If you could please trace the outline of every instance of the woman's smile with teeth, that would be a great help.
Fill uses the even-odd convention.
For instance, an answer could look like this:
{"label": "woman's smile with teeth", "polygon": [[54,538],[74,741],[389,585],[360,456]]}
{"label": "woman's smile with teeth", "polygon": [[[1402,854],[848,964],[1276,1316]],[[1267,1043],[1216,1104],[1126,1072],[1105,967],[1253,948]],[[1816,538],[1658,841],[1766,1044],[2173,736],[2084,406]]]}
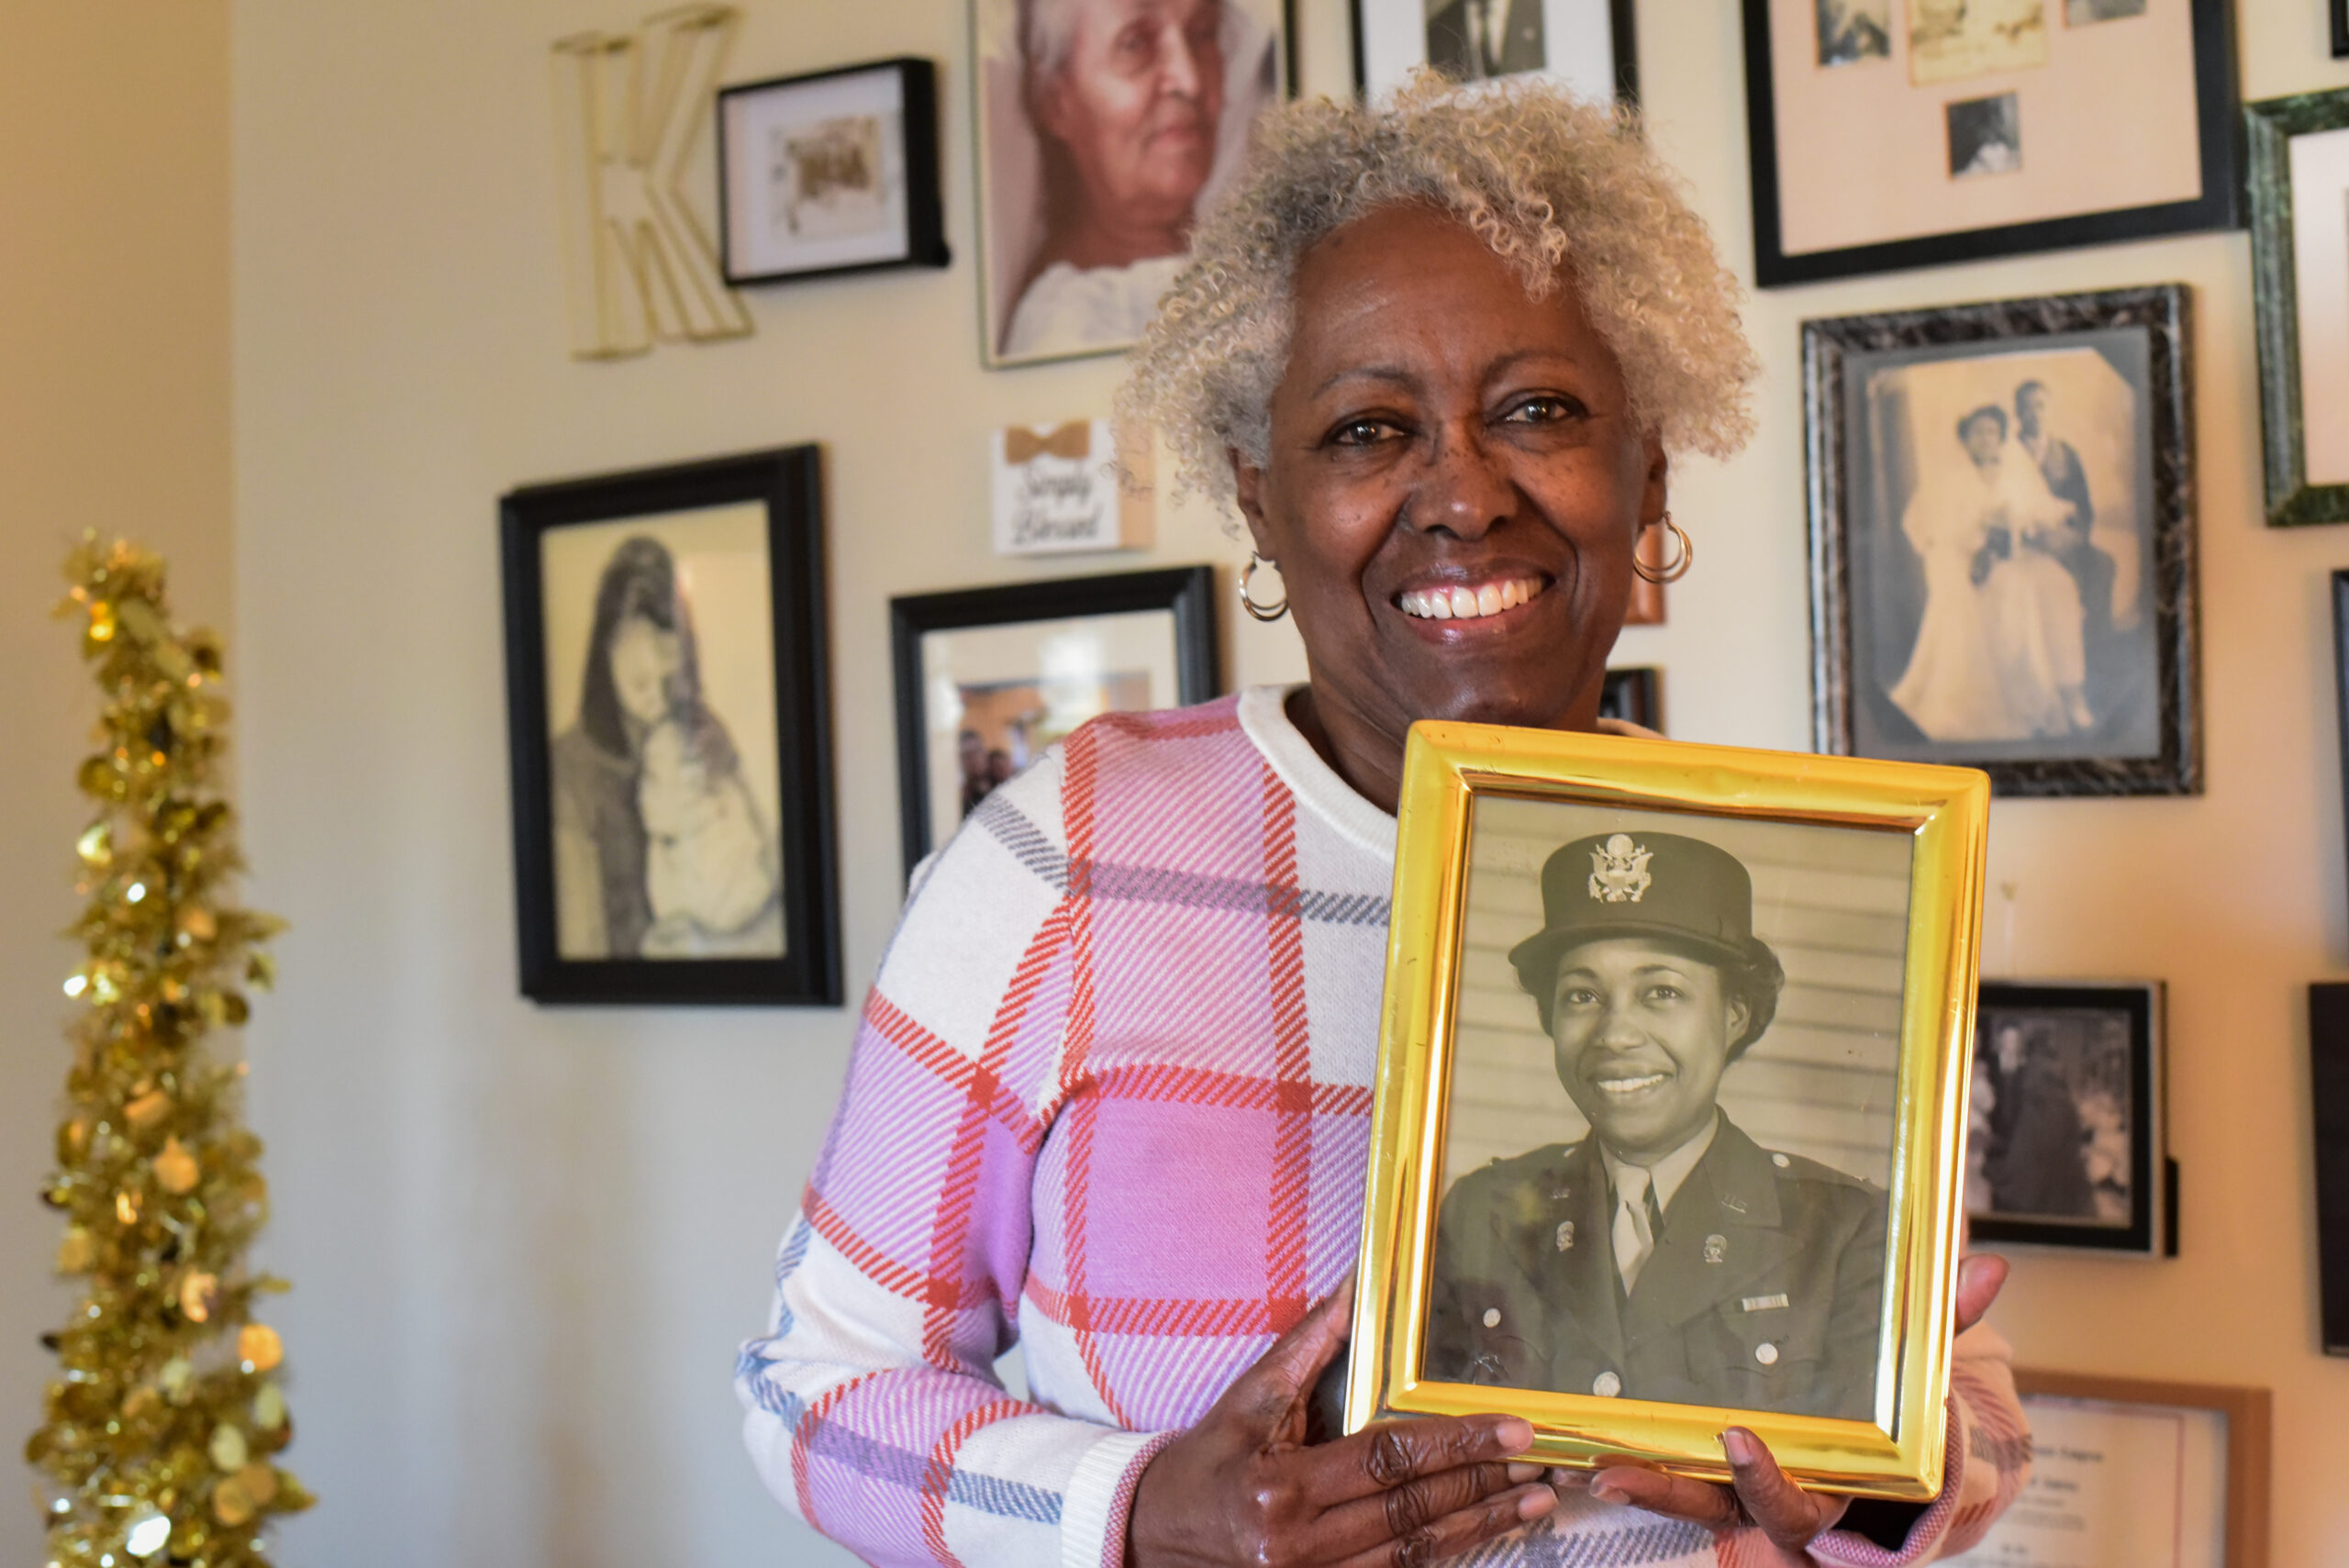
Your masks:
{"label": "woman's smile with teeth", "polygon": [[1668,1075],[1661,1072],[1634,1077],[1600,1078],[1597,1081],[1599,1088],[1609,1095],[1626,1096],[1663,1084]]}
{"label": "woman's smile with teeth", "polygon": [[1397,596],[1397,605],[1409,617],[1440,620],[1477,618],[1493,616],[1530,601],[1542,592],[1543,585],[1539,577],[1494,581],[1475,586],[1460,585],[1406,591]]}

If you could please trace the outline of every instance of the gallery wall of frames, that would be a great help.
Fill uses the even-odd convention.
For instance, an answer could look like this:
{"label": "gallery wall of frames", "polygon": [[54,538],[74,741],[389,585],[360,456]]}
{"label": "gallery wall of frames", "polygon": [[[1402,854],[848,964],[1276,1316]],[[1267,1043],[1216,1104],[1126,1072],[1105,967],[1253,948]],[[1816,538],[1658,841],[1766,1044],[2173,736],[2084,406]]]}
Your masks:
{"label": "gallery wall of frames", "polygon": [[[280,1064],[283,1244],[331,1253],[352,1209],[381,1213],[390,1260],[423,1290],[465,1275],[493,1307],[444,1331],[484,1361],[551,1321],[573,1343],[656,1347],[607,1378],[640,1420],[579,1422],[593,1471],[643,1479],[624,1499],[581,1488],[563,1506],[650,1559],[842,1561],[773,1513],[700,1396],[763,1307],[767,1255],[818,1150],[862,999],[910,874],[1007,777],[1087,717],[1304,677],[1294,628],[1244,612],[1240,539],[1200,498],[1103,482],[1111,457],[1163,477],[1165,460],[1105,423],[1127,349],[1181,260],[1178,225],[1157,254],[1099,267],[1076,109],[1026,83],[1015,4],[579,9],[561,37],[495,7],[419,39],[394,0],[355,0],[343,32],[285,10],[239,22],[239,232],[332,235],[331,248],[239,245],[239,532],[257,863],[278,865],[275,902],[320,908],[255,1052]],[[1707,6],[1597,0],[1229,0],[1202,38],[1194,210],[1225,189],[1254,115],[1293,95],[1375,88],[1427,61],[1475,76],[1542,72],[1639,106],[1741,279],[1763,373],[1752,448],[1670,475],[1694,568],[1639,606],[1613,655],[1607,711],[1676,740],[1978,766],[1994,781],[1966,1207],[2018,1265],[1999,1314],[2038,1401],[2082,1431],[2170,1431],[2208,1563],[2311,1562],[2349,1532],[2342,1336],[2349,1288],[2349,1030],[2328,981],[2349,974],[2349,897],[2334,573],[2349,551],[2349,66],[2336,0],[1720,0]],[[682,96],[644,102],[660,183],[638,234],[662,265],[633,270],[600,222],[570,105],[618,101],[603,72],[631,60]],[[707,1293],[561,1292],[496,1249],[441,1258],[419,1240],[483,1192],[516,1192],[500,1237],[707,1284]],[[425,1188],[357,1192],[300,1110],[332,1101],[395,1150],[390,1106],[423,1098],[449,1162]],[[291,1314],[355,1388],[384,1344],[428,1352],[356,1266],[308,1270]],[[444,1501],[523,1495],[524,1419],[562,1418],[587,1396],[533,1363]],[[354,172],[388,166],[454,194],[425,221],[384,210]],[[362,1494],[373,1438],[354,1432],[320,1487]],[[422,130],[356,88],[362,81],[452,107]],[[462,1391],[417,1385],[417,1418],[463,1420]],[[395,660],[327,661],[357,625]],[[630,1162],[672,1190],[617,1204]]]}

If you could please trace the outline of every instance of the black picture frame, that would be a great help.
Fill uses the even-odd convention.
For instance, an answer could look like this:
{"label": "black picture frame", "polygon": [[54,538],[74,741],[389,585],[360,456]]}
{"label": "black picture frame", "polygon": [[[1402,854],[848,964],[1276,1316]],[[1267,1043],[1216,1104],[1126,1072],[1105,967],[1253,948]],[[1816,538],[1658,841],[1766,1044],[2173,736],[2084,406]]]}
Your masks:
{"label": "black picture frame", "polygon": [[[1967,1155],[1970,1232],[1975,1242],[2079,1249],[2099,1252],[2175,1257],[2177,1251],[2177,1168],[2166,1151],[2165,986],[2158,981],[2056,982],[1983,980],[1978,988],[1975,1052],[1974,1127]],[[2047,1156],[2060,1160],[2067,1118],[2073,1153],[2093,1187],[2094,1131],[2075,1104],[2035,1106],[2026,1099],[2001,1117],[1997,1088],[1986,1094],[1985,1076],[2012,1096],[2068,1091],[2076,1102],[2080,1089],[2057,1081],[2057,1074],[2081,1066],[2072,1060],[2001,1068],[2001,1037],[2007,1022],[2041,1015],[2084,1012],[2126,1020],[2126,1106],[2119,1110],[2129,1143],[2125,1158],[2114,1162],[2125,1169],[2125,1220],[2013,1214],[1976,1206],[1976,1187],[1984,1161],[2001,1158],[1998,1131],[1982,1140],[1986,1120],[2012,1139],[2025,1132],[2045,1143]],[[2046,1189],[2025,1173],[2017,1181]],[[2035,1040],[2021,1049],[2036,1052],[2041,1043]]]}
{"label": "black picture frame", "polygon": [[2315,1163],[2321,1347],[2326,1355],[2349,1356],[2349,982],[2316,983],[2310,987],[2310,1039]]}
{"label": "black picture frame", "polygon": [[[1609,15],[1615,101],[1621,105],[1635,106],[1640,102],[1635,0],[1605,0]],[[1371,6],[1397,4],[1397,0],[1350,0],[1350,23],[1353,80],[1357,92],[1366,94],[1373,91],[1364,40],[1366,9]],[[1423,9],[1422,0],[1400,0],[1405,7],[1416,13]]]}
{"label": "black picture frame", "polygon": [[[2271,528],[2349,521],[2349,483],[2309,483],[2300,332],[2300,309],[2294,223],[2296,203],[2289,147],[2294,138],[2349,128],[2349,89],[2337,89],[2255,102],[2244,107],[2252,232],[2254,309],[2261,393],[2265,503]],[[2336,28],[2349,0],[2334,0]]]}
{"label": "black picture frame", "polygon": [[1609,667],[1605,673],[1599,707],[1599,715],[1663,733],[1662,670],[1654,666]]}
{"label": "black picture frame", "polygon": [[[1819,751],[1981,767],[1999,795],[2083,796],[2200,794],[2202,781],[2189,292],[2185,284],[2162,285],[1812,320],[1803,323],[1813,649],[1814,740]],[[2135,731],[2154,734],[2152,747],[2114,754],[2090,728],[2074,755],[2060,741],[1934,741],[1893,703],[1887,654],[1899,639],[1860,593],[1899,570],[1898,551],[1909,548],[1894,512],[1908,500],[1874,492],[1871,442],[1855,439],[1854,420],[1865,413],[1851,386],[1875,368],[1981,358],[2002,366],[2036,341],[2052,350],[2087,346],[2108,358],[2121,347],[2142,358],[2143,385],[2133,387],[2134,442],[2144,448],[2129,492],[2144,497],[2129,527],[2137,556],[2128,625],[2146,625],[2151,646],[2138,645],[2128,674]]]}
{"label": "black picture frame", "polygon": [[[944,234],[935,66],[918,57],[896,57],[721,88],[716,100],[719,240],[718,250],[725,282],[738,287],[909,267],[945,269],[952,260]],[[901,144],[904,248],[887,253],[795,267],[757,266],[744,257],[744,217],[738,209],[737,174],[756,166],[735,142],[744,117],[759,100],[784,100],[822,83],[841,83],[857,76],[896,77]]]}
{"label": "black picture frame", "polygon": [[1220,690],[1213,567],[1198,566],[1023,582],[902,596],[890,600],[890,630],[896,699],[902,849],[907,877],[944,840],[935,834],[930,807],[923,639],[932,633],[975,628],[1047,622],[1161,610],[1172,615],[1176,706],[1208,701]]}
{"label": "black picture frame", "polygon": [[[2189,200],[2059,217],[1789,254],[1783,245],[1778,115],[1772,51],[1784,40],[1773,39],[1769,0],[1742,0],[1756,281],[1765,289],[1837,278],[2111,243],[2171,234],[2232,228],[2240,225],[2241,149],[2232,0],[2190,0],[2200,196]],[[1867,136],[1867,127],[1854,126],[1853,136]],[[2050,10],[2060,8],[2063,0],[2048,0]]]}
{"label": "black picture frame", "polygon": [[[500,499],[500,518],[520,993],[542,1004],[767,1004],[837,1006],[842,999],[819,453],[810,445],[521,486]],[[769,581],[752,601],[769,618],[778,798],[774,827],[781,956],[566,958],[558,951],[553,739],[550,713],[544,540],[566,528],[644,518],[652,535],[675,514],[742,504],[762,507]],[[706,618],[685,617],[706,648],[718,629]]]}
{"label": "black picture frame", "polygon": [[2329,10],[2331,42],[2331,52],[2333,58],[2349,58],[2349,0],[2330,0]]}

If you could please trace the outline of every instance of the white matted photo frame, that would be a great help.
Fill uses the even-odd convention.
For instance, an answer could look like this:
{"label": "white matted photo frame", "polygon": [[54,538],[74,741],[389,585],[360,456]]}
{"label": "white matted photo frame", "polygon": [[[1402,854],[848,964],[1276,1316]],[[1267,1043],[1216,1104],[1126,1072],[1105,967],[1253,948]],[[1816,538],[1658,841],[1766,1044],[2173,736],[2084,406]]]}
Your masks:
{"label": "white matted photo frame", "polygon": [[2167,1382],[2017,1366],[2012,1375],[2030,1425],[2034,1453],[2032,1480],[2023,1493],[1973,1550],[1945,1562],[1966,1568],[2023,1568],[2060,1562],[2076,1568],[2268,1568],[2273,1399],[2266,1388]]}
{"label": "white matted photo frame", "polygon": [[995,368],[1122,350],[1134,344],[1186,258],[1188,230],[1228,187],[1249,145],[1256,117],[1293,89],[1287,0],[1177,0],[1145,7],[1126,0],[1067,0],[1049,6],[1015,0],[972,0],[983,362]]}
{"label": "white matted photo frame", "polygon": [[2150,1257],[2176,1256],[2176,1167],[2166,1152],[2164,986],[2157,981],[2027,982],[1985,980],[1979,989],[1967,1153],[1967,1212],[1976,1242],[2073,1248]]}
{"label": "white matted photo frame", "polygon": [[1859,1496],[1930,1498],[1942,1481],[1950,1311],[1962,1226],[1962,1154],[1988,782],[1967,770],[1464,724],[1419,723],[1407,742],[1379,1064],[1344,1422],[1349,1431],[1389,1416],[1506,1411],[1531,1423],[1536,1460],[1587,1469],[1623,1460],[1718,1481],[1728,1474],[1720,1432],[1743,1423],[1805,1484]]}
{"label": "white matted photo frame", "polygon": [[2231,0],[1742,0],[1757,283],[1765,287],[2234,226],[2238,220],[2238,108]]}
{"label": "white matted photo frame", "polygon": [[1983,767],[2001,795],[2074,795],[2194,794],[2201,789],[2188,290],[2168,285],[1806,321],[1803,327],[1812,579],[1814,733],[1820,751]]}
{"label": "white matted photo frame", "polygon": [[952,260],[943,235],[934,67],[925,59],[899,58],[727,87],[718,95],[720,250],[726,281],[737,286],[901,266],[945,267]]}
{"label": "white matted photo frame", "polygon": [[2349,88],[2256,102],[2246,107],[2255,311],[2262,395],[2265,492],[2270,526],[2349,521]]}
{"label": "white matted photo frame", "polygon": [[1217,695],[1219,684],[1212,567],[1201,566],[1020,583],[898,597],[890,602],[904,866],[907,876],[1003,783],[1075,727],[1106,712],[1150,710],[1199,703]]}
{"label": "white matted photo frame", "polygon": [[1583,97],[1633,105],[1639,98],[1635,14],[1632,0],[1353,0],[1355,84],[1365,94],[1382,94],[1400,84],[1417,66],[1431,66],[1456,79],[1474,82],[1534,74],[1560,82]]}
{"label": "white matted photo frame", "polygon": [[837,1006],[841,998],[818,450],[809,446],[520,487],[500,501],[520,992],[541,1003],[775,1003]]}

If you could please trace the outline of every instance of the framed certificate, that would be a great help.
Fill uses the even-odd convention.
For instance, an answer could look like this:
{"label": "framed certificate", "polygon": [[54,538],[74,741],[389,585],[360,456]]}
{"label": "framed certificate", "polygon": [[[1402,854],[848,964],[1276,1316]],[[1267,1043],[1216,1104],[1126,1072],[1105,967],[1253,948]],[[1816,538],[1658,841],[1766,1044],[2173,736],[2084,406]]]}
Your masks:
{"label": "framed certificate", "polygon": [[2169,1383],[2018,1368],[2014,1374],[2033,1433],[2033,1474],[2026,1491],[1972,1551],[1949,1562],[1989,1568],[2134,1568],[2158,1563],[2182,1568],[2266,1568],[2272,1399],[2265,1388]]}
{"label": "framed certificate", "polygon": [[1855,1495],[1930,1499],[1941,1486],[1988,780],[1970,770],[1467,724],[1419,723],[1406,750],[1378,1077],[1345,1422],[1351,1431],[1386,1416],[1508,1411],[1531,1422],[1539,1461],[1586,1469],[1625,1461],[1725,1480],[1722,1429],[1745,1424],[1806,1485]]}

